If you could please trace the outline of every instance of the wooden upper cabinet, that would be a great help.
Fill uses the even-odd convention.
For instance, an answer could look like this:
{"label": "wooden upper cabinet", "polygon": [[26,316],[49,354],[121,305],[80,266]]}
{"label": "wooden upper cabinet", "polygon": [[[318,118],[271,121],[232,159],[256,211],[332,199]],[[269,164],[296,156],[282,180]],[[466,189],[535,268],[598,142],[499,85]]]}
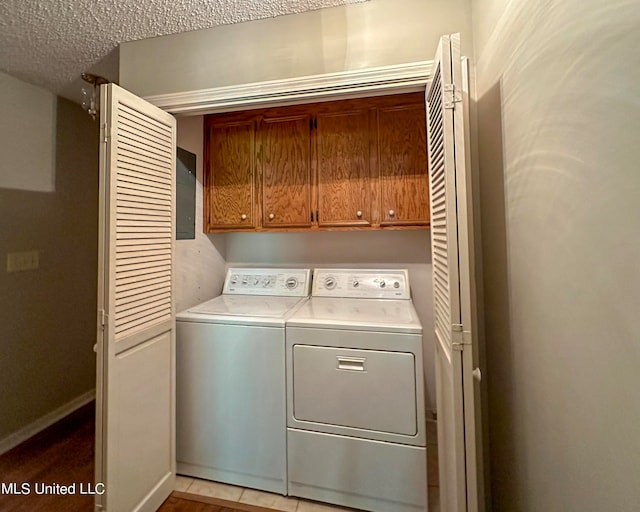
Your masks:
{"label": "wooden upper cabinet", "polygon": [[264,118],[260,126],[260,170],[262,186],[262,226],[266,228],[283,227],[307,227],[311,225],[311,125],[312,119],[311,115],[305,113]]}
{"label": "wooden upper cabinet", "polygon": [[399,229],[429,226],[429,215],[425,109],[422,92],[251,110],[205,116],[205,230],[212,231],[303,229]]}
{"label": "wooden upper cabinet", "polygon": [[204,180],[205,194],[205,229],[210,230],[225,228],[244,229],[256,228],[255,187],[255,119],[225,120],[217,120],[213,117],[208,119],[205,130],[205,176]]}
{"label": "wooden upper cabinet", "polygon": [[380,222],[381,226],[396,225],[429,225],[429,203],[426,144],[425,103],[416,104],[381,107],[378,112],[378,160],[380,203]]}
{"label": "wooden upper cabinet", "polygon": [[374,116],[374,110],[364,109],[322,113],[317,114],[316,129],[317,167],[317,198],[318,206],[316,214],[318,226],[370,226],[372,221],[371,159],[370,140],[370,116]]}

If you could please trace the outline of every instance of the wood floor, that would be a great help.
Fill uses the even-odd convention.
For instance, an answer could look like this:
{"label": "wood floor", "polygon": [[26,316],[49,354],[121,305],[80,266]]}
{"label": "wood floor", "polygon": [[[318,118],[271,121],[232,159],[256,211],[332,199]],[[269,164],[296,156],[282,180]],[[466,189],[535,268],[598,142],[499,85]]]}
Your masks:
{"label": "wood floor", "polygon": [[[92,495],[79,495],[79,484],[94,484],[95,403],[92,402],[8,452],[0,456],[0,485],[4,486],[0,491],[0,512],[91,512],[94,508],[94,499]],[[167,499],[157,512],[275,512],[271,509],[205,497],[200,497],[176,492]],[[45,484],[76,485],[76,495],[36,494],[36,484],[40,485]],[[17,490],[21,489],[22,484],[28,484],[31,492],[27,494],[11,494],[7,492],[7,486],[13,483],[17,484]]]}
{"label": "wood floor", "polygon": [[[31,492],[27,495],[0,493],[0,512],[38,512],[43,511],[85,512],[93,510],[93,495],[79,495],[79,483],[94,483],[94,403],[93,401],[0,457],[0,484],[16,483],[19,490],[23,483],[29,485]],[[77,493],[73,495],[36,495],[36,484],[54,484],[66,485],[76,484]]]}

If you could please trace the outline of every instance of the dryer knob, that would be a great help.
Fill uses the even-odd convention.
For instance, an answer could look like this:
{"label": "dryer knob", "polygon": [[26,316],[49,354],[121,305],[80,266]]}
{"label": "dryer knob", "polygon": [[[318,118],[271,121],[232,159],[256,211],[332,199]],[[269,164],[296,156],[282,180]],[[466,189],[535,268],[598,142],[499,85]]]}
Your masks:
{"label": "dryer knob", "polygon": [[379,287],[381,288],[385,288],[386,286],[386,284],[384,280],[381,280],[379,283]]}

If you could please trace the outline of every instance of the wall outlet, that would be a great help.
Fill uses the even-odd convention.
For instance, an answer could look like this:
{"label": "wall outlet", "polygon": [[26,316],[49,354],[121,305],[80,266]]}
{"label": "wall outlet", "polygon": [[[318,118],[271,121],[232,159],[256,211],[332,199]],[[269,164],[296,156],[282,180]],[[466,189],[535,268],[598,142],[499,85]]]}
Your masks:
{"label": "wall outlet", "polygon": [[31,270],[39,268],[39,251],[35,250],[30,251],[7,253],[7,272],[13,272]]}

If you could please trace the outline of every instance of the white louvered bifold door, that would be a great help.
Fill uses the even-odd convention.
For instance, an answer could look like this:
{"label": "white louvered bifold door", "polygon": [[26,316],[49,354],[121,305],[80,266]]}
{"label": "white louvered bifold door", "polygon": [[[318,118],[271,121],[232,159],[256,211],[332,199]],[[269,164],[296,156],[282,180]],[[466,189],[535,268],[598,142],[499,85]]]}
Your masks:
{"label": "white louvered bifold door", "polygon": [[172,299],[174,258],[176,125],[172,116],[117,86],[110,84],[101,87],[101,134],[99,256],[96,431],[96,483],[104,484],[105,493],[96,497],[96,509],[112,512],[155,511],[173,489],[175,477],[175,313]]}
{"label": "white louvered bifold door", "polygon": [[473,279],[471,242],[467,188],[465,105],[465,89],[462,85],[459,35],[441,37],[432,69],[432,78],[426,92],[433,272],[434,314],[436,341],[436,381],[441,509],[449,512],[478,511],[478,500],[476,456],[473,369],[474,331],[472,327],[472,308]]}

